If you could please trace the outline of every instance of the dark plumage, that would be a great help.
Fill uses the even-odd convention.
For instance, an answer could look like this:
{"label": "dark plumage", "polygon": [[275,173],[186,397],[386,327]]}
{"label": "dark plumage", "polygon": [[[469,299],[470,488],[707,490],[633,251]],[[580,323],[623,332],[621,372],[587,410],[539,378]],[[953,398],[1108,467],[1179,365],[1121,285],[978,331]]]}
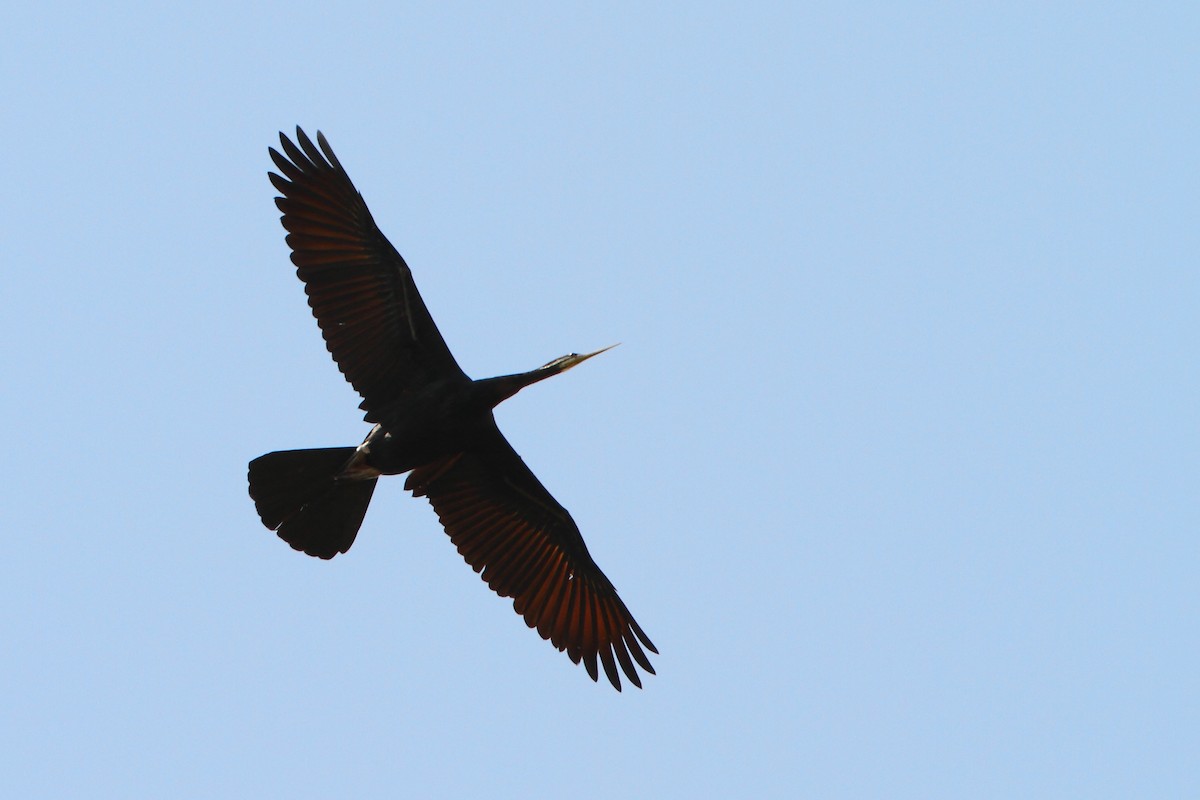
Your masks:
{"label": "dark plumage", "polygon": [[318,148],[298,127],[295,144],[281,133],[282,153],[269,149],[280,174],[270,173],[294,263],[329,350],[344,375],[363,398],[360,407],[374,427],[360,446],[272,452],[249,462],[250,493],[264,524],[297,550],[326,559],[347,551],[356,537],[379,476],[410,472],[404,487],[429,500],[459,553],[497,594],[514,599],[515,611],[597,680],[599,663],[614,688],[621,689],[618,667],[634,685],[642,686],[637,667],[655,673],[642,648],[657,652],[590,554],[573,519],[536,478],[497,428],[491,409],[528,385],[563,372],[600,352],[564,356],[530,372],[472,381],[457,364],[420,297],[406,262],[378,229],[366,205],[321,133],[317,135]]}

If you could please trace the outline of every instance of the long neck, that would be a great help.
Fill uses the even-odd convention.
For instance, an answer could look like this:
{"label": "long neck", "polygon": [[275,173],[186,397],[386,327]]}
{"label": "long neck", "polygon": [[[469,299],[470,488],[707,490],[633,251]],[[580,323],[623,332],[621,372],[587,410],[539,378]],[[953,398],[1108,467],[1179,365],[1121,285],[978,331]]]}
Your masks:
{"label": "long neck", "polygon": [[489,378],[475,381],[475,387],[483,401],[493,408],[514,395],[524,388],[535,383],[560,373],[562,369],[556,366],[547,365],[528,372]]}

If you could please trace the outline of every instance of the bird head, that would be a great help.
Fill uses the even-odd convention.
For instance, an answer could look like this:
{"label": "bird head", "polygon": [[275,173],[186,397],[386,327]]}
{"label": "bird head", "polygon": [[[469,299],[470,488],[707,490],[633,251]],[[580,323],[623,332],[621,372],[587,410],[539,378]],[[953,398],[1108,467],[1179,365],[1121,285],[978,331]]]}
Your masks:
{"label": "bird head", "polygon": [[582,354],[572,353],[555,359],[539,368],[539,371],[553,374],[557,374],[565,371],[595,356],[612,349],[617,346],[618,343],[593,352]]}

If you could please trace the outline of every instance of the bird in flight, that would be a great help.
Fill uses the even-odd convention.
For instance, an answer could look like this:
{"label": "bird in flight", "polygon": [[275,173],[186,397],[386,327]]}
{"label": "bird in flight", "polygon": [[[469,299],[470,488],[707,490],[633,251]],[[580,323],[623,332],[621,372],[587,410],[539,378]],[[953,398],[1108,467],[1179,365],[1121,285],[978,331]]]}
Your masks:
{"label": "bird in flight", "polygon": [[343,374],[363,399],[360,406],[372,428],[360,446],[270,452],[249,462],[249,492],[264,525],[295,549],[326,560],[347,551],[356,539],[379,476],[409,472],[404,488],[428,499],[457,550],[497,595],[510,598],[527,624],[597,680],[599,663],[613,687],[621,689],[619,669],[635,686],[642,687],[637,668],[655,674],[643,649],[658,653],[591,556],[573,519],[540,482],[497,428],[492,409],[525,387],[565,371],[606,350],[564,356],[528,372],[478,380],[470,379],[457,364],[420,296],[408,265],[377,227],[365,203],[320,131],[316,144],[298,127],[295,144],[281,132],[281,151],[268,149],[280,174],[269,173],[294,264],[329,351]]}

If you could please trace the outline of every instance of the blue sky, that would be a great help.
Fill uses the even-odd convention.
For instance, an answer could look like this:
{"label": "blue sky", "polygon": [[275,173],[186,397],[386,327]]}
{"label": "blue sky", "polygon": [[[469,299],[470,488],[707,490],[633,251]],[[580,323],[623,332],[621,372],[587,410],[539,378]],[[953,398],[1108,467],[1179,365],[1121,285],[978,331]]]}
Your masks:
{"label": "blue sky", "polygon": [[[0,65],[4,104],[0,315],[6,557],[0,570],[0,772],[12,797],[808,797],[837,798],[1184,797],[1200,793],[1197,482],[1200,477],[1198,16],[1188,4],[692,4],[482,7],[476,4],[198,4],[175,7],[117,2],[9,10]],[[473,377],[510,373],[618,341],[624,346],[504,404],[497,418],[512,443],[579,523],[591,550],[662,653],[644,691],[611,692],[542,641],[461,562],[427,504],[383,481],[353,550],[327,563],[297,555],[259,524],[245,489],[245,462],[269,449],[356,444],[365,432],[354,395],[326,354],[283,243],[265,149],[297,124],[324,131],[414,276],[457,359]]]}

